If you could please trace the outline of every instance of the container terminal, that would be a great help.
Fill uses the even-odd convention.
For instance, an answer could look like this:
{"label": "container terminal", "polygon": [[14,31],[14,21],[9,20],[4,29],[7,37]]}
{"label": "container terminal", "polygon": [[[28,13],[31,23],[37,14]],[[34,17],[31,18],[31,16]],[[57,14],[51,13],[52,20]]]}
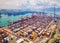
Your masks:
{"label": "container terminal", "polygon": [[9,24],[7,27],[1,27],[0,32],[0,43],[46,43],[47,40],[51,39],[52,34],[55,30],[56,26],[57,28],[56,21],[57,19],[51,16],[47,17],[49,16],[40,15],[36,15],[32,14],[31,17],[27,17],[21,18],[21,19]]}

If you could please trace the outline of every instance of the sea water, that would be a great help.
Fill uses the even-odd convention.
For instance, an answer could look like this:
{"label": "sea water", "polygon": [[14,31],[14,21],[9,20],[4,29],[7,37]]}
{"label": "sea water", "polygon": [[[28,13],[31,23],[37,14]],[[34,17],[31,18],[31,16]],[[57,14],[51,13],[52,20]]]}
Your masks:
{"label": "sea water", "polygon": [[[0,17],[0,26],[8,26],[9,23],[7,22],[9,21],[13,23],[13,22],[18,21],[18,20],[27,16],[31,17],[32,13],[26,13],[28,14],[23,14],[17,15],[13,16],[15,15],[10,15],[10,16],[6,14],[1,14]],[[49,13],[45,14],[49,16],[54,16],[54,14],[52,13],[47,14]],[[56,13],[56,15],[60,17],[60,13]]]}
{"label": "sea water", "polygon": [[14,16],[15,15],[8,16],[10,15],[5,14],[1,14],[0,17],[1,15],[0,20],[0,26],[7,26],[9,24],[8,21],[13,22],[25,17],[27,16],[31,17],[30,16],[33,14],[30,13],[26,14],[22,15],[22,14]]}

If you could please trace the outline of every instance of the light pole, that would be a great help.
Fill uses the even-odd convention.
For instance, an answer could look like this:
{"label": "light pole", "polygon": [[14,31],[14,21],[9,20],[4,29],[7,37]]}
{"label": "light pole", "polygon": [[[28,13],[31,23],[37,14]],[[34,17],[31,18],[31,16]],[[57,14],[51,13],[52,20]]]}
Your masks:
{"label": "light pole", "polygon": [[56,15],[55,12],[55,4],[54,6],[54,19]]}

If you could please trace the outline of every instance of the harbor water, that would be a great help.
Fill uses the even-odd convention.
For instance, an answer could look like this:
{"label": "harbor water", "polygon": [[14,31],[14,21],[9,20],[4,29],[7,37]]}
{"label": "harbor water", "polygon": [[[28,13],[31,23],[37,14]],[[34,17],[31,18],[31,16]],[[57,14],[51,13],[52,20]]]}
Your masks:
{"label": "harbor water", "polygon": [[2,14],[0,16],[1,16],[0,19],[0,26],[7,26],[9,24],[8,21],[13,22],[25,17],[28,16],[30,17],[32,14],[29,13],[27,14],[22,15],[22,14],[14,16],[15,15],[8,16],[10,15]]}

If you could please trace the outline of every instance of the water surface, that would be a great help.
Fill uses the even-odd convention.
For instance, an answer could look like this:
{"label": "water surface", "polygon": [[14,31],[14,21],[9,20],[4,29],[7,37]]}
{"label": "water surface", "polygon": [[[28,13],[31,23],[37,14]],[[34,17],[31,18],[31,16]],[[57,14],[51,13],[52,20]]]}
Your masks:
{"label": "water surface", "polygon": [[0,26],[7,26],[9,24],[8,21],[13,22],[25,17],[28,16],[30,17],[32,14],[29,13],[27,14],[22,15],[22,14],[14,16],[15,15],[8,16],[10,15],[5,14],[1,14],[0,21]]}

